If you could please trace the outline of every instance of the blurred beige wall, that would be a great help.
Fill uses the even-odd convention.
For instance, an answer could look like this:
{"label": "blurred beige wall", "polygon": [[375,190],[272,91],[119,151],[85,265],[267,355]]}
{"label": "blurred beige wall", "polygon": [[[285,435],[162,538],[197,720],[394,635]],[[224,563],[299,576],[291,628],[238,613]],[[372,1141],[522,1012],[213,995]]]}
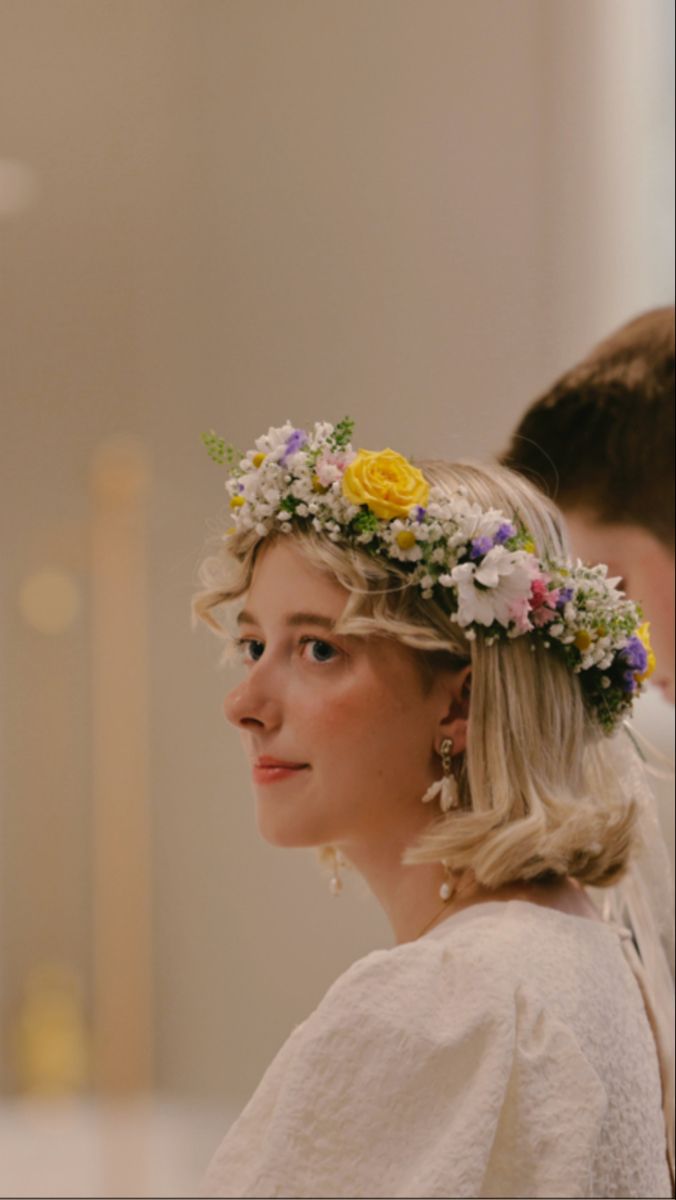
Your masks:
{"label": "blurred beige wall", "polygon": [[[204,539],[222,508],[222,477],[200,448],[199,432],[212,426],[245,448],[267,424],[355,416],[359,443],[418,454],[489,455],[501,446],[524,405],[608,329],[642,308],[672,300],[671,4],[658,0],[0,0],[0,236],[2,241],[0,525],[2,531],[0,905],[2,1035],[6,1047],[30,966],[52,957],[80,969],[91,1005],[91,724],[88,479],[92,455],[111,434],[134,434],[147,446],[153,477],[149,514],[150,656],[150,805],[153,833],[155,1064],[159,1087],[242,1103],[281,1041],[349,961],[390,940],[384,920],[354,879],[336,902],[311,855],[260,845],[236,736],[224,723],[220,705],[230,678],[215,666],[219,647],[204,631],[189,631],[189,601]],[[62,566],[81,589],[82,612],[62,635],[49,637],[29,627],[18,611],[21,582],[44,564]],[[1,1086],[16,1086],[8,1063]]]}

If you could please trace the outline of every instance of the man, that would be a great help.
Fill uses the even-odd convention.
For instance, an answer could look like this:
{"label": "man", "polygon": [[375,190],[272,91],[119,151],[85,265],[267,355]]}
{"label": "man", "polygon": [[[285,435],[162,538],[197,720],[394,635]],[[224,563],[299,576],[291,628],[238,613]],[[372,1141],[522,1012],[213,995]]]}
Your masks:
{"label": "man", "polygon": [[622,576],[625,592],[640,603],[651,626],[651,640],[658,664],[653,679],[673,705],[675,697],[674,632],[674,307],[665,307],[648,312],[623,326],[556,382],[524,415],[500,461],[530,478],[558,504],[566,518],[573,552],[585,561],[608,563],[610,574]]}
{"label": "man", "polygon": [[[588,562],[606,562],[611,575],[621,576],[626,593],[641,604],[651,627],[651,639],[657,662],[653,680],[673,706],[675,695],[674,642],[674,307],[666,307],[647,312],[623,326],[562,377],[526,411],[500,461],[528,477],[556,502],[565,515],[573,554]],[[673,715],[652,688],[636,707],[634,730],[648,738],[650,760],[657,750],[657,775],[652,780],[662,832],[674,870],[674,805],[673,772],[660,770],[673,756]],[[673,975],[672,940],[667,934],[665,946]]]}

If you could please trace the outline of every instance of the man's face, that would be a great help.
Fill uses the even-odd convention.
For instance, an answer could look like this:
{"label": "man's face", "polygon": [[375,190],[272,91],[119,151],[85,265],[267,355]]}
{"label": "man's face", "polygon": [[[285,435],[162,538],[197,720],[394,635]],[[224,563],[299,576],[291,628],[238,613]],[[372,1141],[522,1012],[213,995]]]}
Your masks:
{"label": "man's face", "polygon": [[575,509],[564,512],[573,555],[588,563],[607,563],[610,576],[620,576],[627,596],[640,604],[651,628],[651,640],[657,663],[652,680],[673,705],[675,699],[674,634],[675,606],[674,579],[674,553],[648,531],[635,524],[609,524],[603,522],[589,510]]}

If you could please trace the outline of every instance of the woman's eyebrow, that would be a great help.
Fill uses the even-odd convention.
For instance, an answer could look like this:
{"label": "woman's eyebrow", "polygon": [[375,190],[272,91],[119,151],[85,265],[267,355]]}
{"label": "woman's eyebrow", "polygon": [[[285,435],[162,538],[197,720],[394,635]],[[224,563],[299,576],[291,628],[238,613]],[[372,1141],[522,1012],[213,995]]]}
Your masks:
{"label": "woman's eyebrow", "polygon": [[310,624],[316,625],[322,628],[329,630],[333,629],[335,625],[335,621],[327,616],[306,612],[299,612],[288,616],[287,621],[288,626],[296,626]]}
{"label": "woman's eyebrow", "polygon": [[[330,630],[334,628],[335,624],[334,620],[324,615],[307,612],[298,612],[289,615],[286,620],[286,624],[291,627],[295,627],[303,625],[314,625],[324,629]],[[252,613],[246,610],[242,610],[238,615],[236,619],[238,625],[246,624],[259,625],[258,621]]]}

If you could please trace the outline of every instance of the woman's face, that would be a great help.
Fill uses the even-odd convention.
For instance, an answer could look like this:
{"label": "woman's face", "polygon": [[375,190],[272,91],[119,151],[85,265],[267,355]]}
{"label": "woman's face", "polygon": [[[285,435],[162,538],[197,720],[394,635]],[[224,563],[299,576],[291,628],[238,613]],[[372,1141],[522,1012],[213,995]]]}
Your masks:
{"label": "woman's face", "polygon": [[357,638],[334,635],[333,626],[343,612],[349,593],[330,576],[310,563],[292,541],[279,540],[262,549],[239,621],[239,638],[247,676],[225,699],[225,714],[239,729],[252,772],[260,833],[273,844],[291,846],[367,844],[371,838],[388,839],[398,846],[410,842],[430,819],[430,810],[420,802],[429,783],[440,775],[439,757],[435,754],[439,723],[449,707],[443,676],[425,688],[413,650],[387,638]]}

